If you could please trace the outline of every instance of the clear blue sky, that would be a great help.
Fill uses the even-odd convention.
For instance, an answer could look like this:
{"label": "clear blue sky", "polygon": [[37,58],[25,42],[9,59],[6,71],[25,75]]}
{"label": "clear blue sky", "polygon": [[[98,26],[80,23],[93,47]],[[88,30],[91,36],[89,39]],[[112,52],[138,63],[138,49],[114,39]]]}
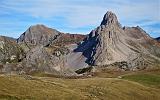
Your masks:
{"label": "clear blue sky", "polygon": [[17,38],[18,37],[25,31],[26,31],[29,26],[37,24],[43,24],[49,27],[54,28],[58,30],[63,32],[78,33],[87,34],[93,29],[99,25],[103,17],[103,16],[108,10],[113,12],[117,15],[120,22],[123,26],[137,26],[137,25],[141,27],[148,33],[153,37],[157,37],[160,36],[160,0],[0,0],[0,35],[3,35]]}

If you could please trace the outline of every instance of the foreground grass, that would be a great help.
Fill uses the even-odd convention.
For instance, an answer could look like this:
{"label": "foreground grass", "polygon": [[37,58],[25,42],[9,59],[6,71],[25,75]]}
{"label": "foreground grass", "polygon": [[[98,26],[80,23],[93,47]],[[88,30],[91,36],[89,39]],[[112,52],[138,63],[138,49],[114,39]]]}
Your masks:
{"label": "foreground grass", "polygon": [[125,79],[132,81],[138,82],[142,84],[154,87],[159,88],[160,88],[160,75],[153,74],[149,74],[144,73],[140,74],[127,75],[122,78]]}
{"label": "foreground grass", "polygon": [[76,79],[66,79],[47,77],[34,77],[14,76],[0,76],[0,99],[3,100],[23,100],[27,99],[32,100],[79,100],[158,100],[160,99],[160,95],[159,94],[160,90],[158,89],[152,88],[145,86],[142,85],[138,83],[126,80],[113,78],[96,78]]}

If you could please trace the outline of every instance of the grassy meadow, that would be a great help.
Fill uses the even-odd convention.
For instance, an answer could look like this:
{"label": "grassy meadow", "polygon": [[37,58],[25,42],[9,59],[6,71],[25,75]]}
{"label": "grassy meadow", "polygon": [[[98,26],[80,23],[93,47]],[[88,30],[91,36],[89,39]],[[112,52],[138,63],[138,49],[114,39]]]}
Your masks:
{"label": "grassy meadow", "polygon": [[[95,76],[91,78],[81,78],[75,79],[61,78],[57,78],[51,75],[30,76],[22,75],[21,76],[15,75],[1,75],[0,78],[0,100],[160,100],[160,70],[152,70],[154,71],[149,71],[131,72],[119,73],[109,71],[108,73],[101,73],[102,75],[99,73]],[[104,75],[108,75],[110,77],[108,77]]]}

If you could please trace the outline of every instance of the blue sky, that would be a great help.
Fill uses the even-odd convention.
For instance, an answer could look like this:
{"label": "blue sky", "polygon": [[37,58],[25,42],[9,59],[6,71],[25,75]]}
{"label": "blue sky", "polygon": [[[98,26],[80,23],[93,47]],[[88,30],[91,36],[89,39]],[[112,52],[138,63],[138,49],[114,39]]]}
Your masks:
{"label": "blue sky", "polygon": [[137,26],[137,25],[141,27],[148,33],[153,37],[157,37],[160,36],[160,0],[0,0],[0,35],[3,35],[12,37],[17,38],[25,31],[26,31],[29,26],[37,24],[43,24],[49,27],[59,30],[59,31],[73,33],[88,34],[90,31],[98,26],[102,20],[103,16],[108,10],[113,12],[117,15],[119,20],[123,27],[124,26]]}

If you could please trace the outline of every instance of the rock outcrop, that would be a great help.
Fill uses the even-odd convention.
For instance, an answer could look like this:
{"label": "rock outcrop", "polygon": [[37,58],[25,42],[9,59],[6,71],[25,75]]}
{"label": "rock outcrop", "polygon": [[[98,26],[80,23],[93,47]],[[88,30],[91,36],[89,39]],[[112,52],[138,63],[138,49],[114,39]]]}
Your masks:
{"label": "rock outcrop", "polygon": [[0,36],[0,73],[9,73],[15,69],[17,69],[17,67],[15,65],[20,62],[22,61],[22,60],[25,56],[25,54],[22,48],[16,43],[16,39],[10,38],[11,37]]}
{"label": "rock outcrop", "polygon": [[[142,29],[139,26],[135,27],[124,27],[122,28],[115,14],[109,11],[104,15],[104,17],[100,25],[96,29],[92,30],[88,36],[82,44],[78,46],[79,47],[74,50],[75,53],[82,53],[83,59],[87,59],[85,61],[88,65],[95,66],[102,66],[112,64],[118,62],[127,62],[126,66],[128,69],[132,69],[139,68],[139,66],[145,66],[149,63],[151,63],[151,59],[155,59],[159,61],[160,60],[159,55],[160,49],[160,45],[154,40]],[[79,63],[75,64],[78,65],[78,64]]]}
{"label": "rock outcrop", "polygon": [[0,36],[0,63],[4,64],[9,63],[15,62],[15,63],[20,61],[23,57],[24,53],[21,47],[16,43],[16,39],[11,38],[3,36]]}

